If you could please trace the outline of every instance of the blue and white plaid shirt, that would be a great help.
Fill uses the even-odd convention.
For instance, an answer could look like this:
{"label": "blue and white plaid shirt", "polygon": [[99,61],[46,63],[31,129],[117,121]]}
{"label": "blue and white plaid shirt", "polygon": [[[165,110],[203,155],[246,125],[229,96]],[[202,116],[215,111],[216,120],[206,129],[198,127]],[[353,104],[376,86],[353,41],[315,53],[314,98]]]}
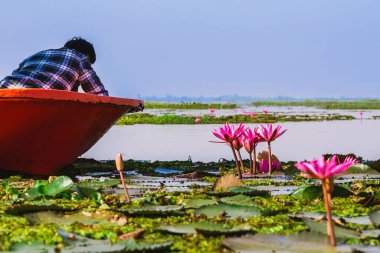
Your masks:
{"label": "blue and white plaid shirt", "polygon": [[6,77],[0,81],[0,88],[36,88],[53,89],[74,91],[78,91],[80,85],[85,93],[108,96],[108,92],[92,68],[90,63],[87,59],[86,56],[72,49],[66,48],[61,48],[59,49],[52,49],[39,52],[27,58],[20,64],[18,69],[14,70],[11,75]]}

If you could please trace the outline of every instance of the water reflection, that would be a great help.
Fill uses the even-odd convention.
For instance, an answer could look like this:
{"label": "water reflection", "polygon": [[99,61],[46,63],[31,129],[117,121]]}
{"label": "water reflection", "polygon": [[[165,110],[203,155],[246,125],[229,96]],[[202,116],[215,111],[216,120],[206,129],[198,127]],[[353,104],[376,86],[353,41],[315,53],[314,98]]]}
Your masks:
{"label": "water reflection", "polygon": [[[225,144],[219,144],[208,142],[212,140],[216,140],[211,131],[221,125],[134,125],[130,126],[115,126],[93,147],[82,157],[108,160],[114,159],[116,153],[120,151],[125,159],[149,160],[187,160],[190,155],[192,160],[205,162],[216,161],[221,158],[232,159],[232,155]],[[358,119],[353,121],[298,122],[287,122],[282,124],[288,131],[271,145],[273,152],[283,161],[317,158],[324,153],[354,153],[368,160],[376,160],[380,158],[380,152],[377,146],[380,141],[380,136],[377,132],[380,128],[380,120],[364,120],[362,125]],[[258,151],[265,150],[267,146],[263,143],[258,145]]]}

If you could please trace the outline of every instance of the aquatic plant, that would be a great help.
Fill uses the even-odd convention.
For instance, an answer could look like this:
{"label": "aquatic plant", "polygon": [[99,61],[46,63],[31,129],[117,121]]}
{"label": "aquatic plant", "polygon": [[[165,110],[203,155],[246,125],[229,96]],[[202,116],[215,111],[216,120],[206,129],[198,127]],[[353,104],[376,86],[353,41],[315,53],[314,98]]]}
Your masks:
{"label": "aquatic plant", "polygon": [[216,110],[214,109],[210,109],[210,111],[211,115],[215,115]]}
{"label": "aquatic plant", "polygon": [[363,100],[351,101],[329,100],[305,100],[303,101],[260,101],[252,102],[251,105],[256,106],[298,106],[315,107],[325,109],[380,109],[380,100]]}
{"label": "aquatic plant", "polygon": [[196,123],[200,123],[201,121],[201,119],[197,117],[195,120]]}
{"label": "aquatic plant", "polygon": [[128,202],[132,201],[131,200],[128,191],[126,187],[123,172],[123,168],[124,166],[122,157],[121,153],[117,153],[116,159],[115,161],[116,167],[120,175],[120,176],[125,193]]}
{"label": "aquatic plant", "polygon": [[243,143],[246,151],[247,151],[249,155],[250,165],[250,172],[251,174],[255,174],[257,173],[256,166],[256,148],[258,143],[263,141],[263,139],[261,139],[259,135],[256,134],[254,130],[248,129],[243,133],[244,138]]}
{"label": "aquatic plant", "polygon": [[234,149],[236,150],[240,164],[241,172],[244,173],[244,166],[243,161],[240,150],[244,145],[243,142],[243,135],[240,135],[240,136],[236,138],[233,142]]}
{"label": "aquatic plant", "polygon": [[239,178],[242,178],[242,172],[240,167],[238,161],[235,148],[234,145],[234,141],[238,139],[244,132],[245,131],[244,126],[245,125],[241,124],[235,129],[235,126],[234,126],[227,123],[225,125],[218,130],[214,129],[213,132],[214,135],[221,140],[223,144],[224,143],[228,144],[231,148],[234,158]]}
{"label": "aquatic plant", "polygon": [[268,112],[268,110],[264,110],[263,109],[262,114],[267,114]]}
{"label": "aquatic plant", "polygon": [[330,160],[326,161],[323,155],[319,160],[313,160],[309,162],[299,162],[294,165],[304,173],[304,176],[316,178],[322,180],[322,188],[324,197],[326,213],[328,224],[327,230],[330,237],[330,241],[332,246],[336,246],[335,237],[333,223],[331,216],[331,194],[334,189],[334,183],[333,179],[334,175],[344,171],[350,167],[353,164],[357,163],[356,159],[348,157],[341,163],[338,162],[336,154]]}
{"label": "aquatic plant", "polygon": [[272,124],[268,124],[266,125],[261,125],[254,130],[257,135],[268,143],[268,154],[269,172],[267,173],[271,174],[272,173],[272,169],[271,148],[271,142],[275,140],[286,132],[288,130],[282,130],[281,132],[281,126],[277,126],[274,130]]}
{"label": "aquatic plant", "polygon": [[247,112],[243,110],[242,114],[215,116],[217,115],[206,114],[202,116],[191,116],[170,114],[160,115],[156,115],[145,113],[126,114],[119,119],[116,124],[121,125],[148,124],[188,124],[186,125],[197,124],[194,119],[198,117],[201,119],[202,124],[223,124],[227,122],[231,124],[236,123],[265,123],[288,122],[318,121],[335,120],[351,120],[355,117],[348,115],[331,114],[329,115],[293,115],[295,114],[288,115],[274,114],[276,113],[268,114],[257,114],[253,117]]}

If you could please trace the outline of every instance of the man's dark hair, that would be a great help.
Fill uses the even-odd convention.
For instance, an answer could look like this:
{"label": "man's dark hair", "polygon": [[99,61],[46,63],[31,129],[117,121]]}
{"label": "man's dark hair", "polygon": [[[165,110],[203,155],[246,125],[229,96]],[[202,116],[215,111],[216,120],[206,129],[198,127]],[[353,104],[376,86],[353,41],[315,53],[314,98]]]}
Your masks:
{"label": "man's dark hair", "polygon": [[68,48],[73,49],[85,55],[89,55],[90,59],[90,62],[93,64],[96,60],[96,56],[95,51],[93,45],[89,42],[79,37],[75,37],[65,43],[64,47]]}

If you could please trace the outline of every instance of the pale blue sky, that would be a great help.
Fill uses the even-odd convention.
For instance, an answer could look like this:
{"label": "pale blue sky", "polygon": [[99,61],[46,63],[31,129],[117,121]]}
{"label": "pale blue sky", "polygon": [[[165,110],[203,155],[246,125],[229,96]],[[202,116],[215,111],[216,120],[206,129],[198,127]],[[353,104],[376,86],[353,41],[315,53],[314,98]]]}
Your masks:
{"label": "pale blue sky", "polygon": [[79,35],[93,43],[97,52],[97,61],[94,68],[113,96],[134,97],[138,94],[145,96],[170,94],[176,96],[213,96],[233,94],[263,97],[289,96],[301,98],[322,97],[380,97],[380,1],[376,0],[260,0],[112,0],[108,1],[82,0],[67,0],[63,1],[49,0],[8,0],[0,2],[0,79],[8,74],[26,57],[38,51],[50,48],[59,48],[71,37]]}

